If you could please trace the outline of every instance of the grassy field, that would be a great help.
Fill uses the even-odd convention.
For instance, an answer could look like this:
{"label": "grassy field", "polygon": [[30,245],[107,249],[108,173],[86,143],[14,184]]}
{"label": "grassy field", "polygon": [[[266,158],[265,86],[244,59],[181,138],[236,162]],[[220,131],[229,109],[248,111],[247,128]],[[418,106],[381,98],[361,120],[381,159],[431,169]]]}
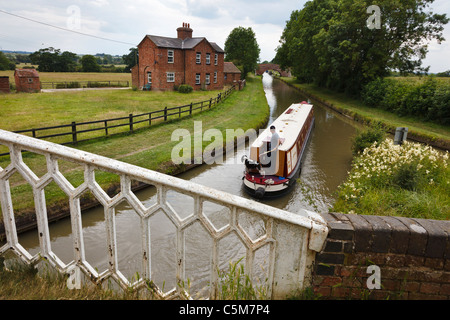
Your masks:
{"label": "grassy field", "polygon": [[[170,162],[172,148],[180,142],[171,142],[171,134],[175,129],[182,128],[189,129],[193,138],[194,126],[194,121],[202,121],[203,131],[213,127],[225,133],[225,129],[243,129],[258,128],[265,124],[269,115],[269,111],[261,80],[255,77],[248,77],[247,86],[241,91],[237,91],[223,102],[210,110],[182,119],[156,125],[146,129],[142,129],[132,134],[123,134],[108,138],[103,138],[79,144],[77,148],[86,151],[154,170],[171,173],[175,170]],[[14,207],[16,214],[34,214],[32,194],[29,186],[19,174],[15,173],[10,180],[12,188]],[[67,179],[76,187],[83,182],[83,170],[72,163],[61,161],[59,167]],[[46,189],[46,194],[49,205],[56,211],[64,207],[65,196],[53,182]],[[43,156],[26,153],[23,160],[39,177],[46,172],[45,160]],[[113,187],[118,181],[118,177],[109,173],[98,172],[97,182],[106,190]],[[0,167],[5,168],[9,163],[9,156],[0,157]],[[160,93],[147,93],[147,98]],[[138,96],[142,93],[129,91]]]}
{"label": "grassy field", "polygon": [[130,89],[108,90],[50,92],[46,93],[27,93],[7,94],[1,95],[0,106],[0,128],[12,131],[17,130],[66,124],[73,122],[90,121],[118,117],[164,109],[166,107],[173,107],[206,100],[217,96],[220,91],[195,91],[189,94],[184,94],[173,91],[162,92],[150,91],[134,91]]}
{"label": "grassy field", "polygon": [[[387,78],[399,81],[409,82],[413,83],[420,82],[418,83],[424,82],[427,78],[428,77],[410,76],[407,76],[403,77],[387,77]],[[450,83],[450,77],[436,77],[437,82],[441,82]]]}
{"label": "grassy field", "polygon": [[[40,80],[42,82],[58,82],[87,81],[128,81],[131,85],[131,73],[94,73],[74,72],[70,73],[62,72],[39,72]],[[14,70],[10,70],[6,71],[0,71],[0,76],[9,76],[9,82],[15,84],[14,74]]]}
{"label": "grassy field", "polygon": [[[282,78],[284,81],[309,93],[319,97],[351,116],[364,122],[381,123],[390,128],[401,127],[409,127],[408,135],[415,134],[429,141],[442,140],[443,144],[450,145],[450,127],[429,122],[424,121],[413,117],[401,117],[387,111],[366,106],[359,100],[348,96],[348,95],[323,88],[310,84],[298,84],[295,78]],[[418,78],[414,78],[406,77],[407,78],[394,77],[400,81],[422,81]],[[449,81],[448,78],[437,78],[441,81]]]}
{"label": "grassy field", "polygon": [[[65,91],[33,93],[20,93],[2,94],[0,101],[0,128],[11,131],[15,131],[53,126],[68,125],[74,122],[78,123],[82,122],[117,118],[146,113],[164,109],[208,100],[215,97],[223,91],[195,91],[189,94],[185,94],[174,91],[159,92],[155,91],[144,91],[128,89],[106,89],[104,90],[80,91]],[[71,128],[66,127],[38,132],[37,137],[70,132]],[[78,140],[88,139],[106,134],[102,131],[86,132],[79,135]],[[59,143],[71,142],[71,135],[47,139],[52,142]],[[125,126],[109,129],[108,134],[118,133],[128,131],[129,127]],[[76,130],[86,130],[101,127],[104,123],[79,126]],[[127,119],[118,121],[110,122],[109,126],[128,123]],[[135,125],[135,129],[146,126],[148,122]],[[177,118],[179,115],[173,115],[167,119]],[[163,116],[163,112],[151,116]],[[4,153],[4,148],[0,147],[0,153]],[[133,121],[143,120],[143,118],[137,118]],[[156,124],[154,119],[151,124]],[[31,132],[26,134],[31,136]]]}

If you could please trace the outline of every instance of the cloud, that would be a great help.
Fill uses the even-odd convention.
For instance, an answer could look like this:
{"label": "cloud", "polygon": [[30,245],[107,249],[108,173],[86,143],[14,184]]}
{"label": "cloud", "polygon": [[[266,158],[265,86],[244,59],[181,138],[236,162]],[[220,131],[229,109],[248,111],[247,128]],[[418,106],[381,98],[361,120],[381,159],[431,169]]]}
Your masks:
{"label": "cloud", "polygon": [[[176,37],[176,29],[184,22],[189,22],[194,31],[194,36],[202,36],[224,48],[225,41],[231,31],[237,27],[251,27],[255,33],[261,52],[261,61],[273,59],[283,30],[293,10],[301,10],[307,0],[166,0],[72,0],[68,1],[36,0],[6,1],[2,0],[2,10],[66,28],[71,17],[68,8],[74,6],[80,8],[80,32],[119,41],[138,44],[146,34],[151,34],[172,37]],[[94,53],[126,54],[131,46],[82,36],[6,15],[0,13],[0,47],[4,50],[14,50],[35,51],[49,46],[78,53]],[[446,40],[442,45],[430,44],[430,51],[424,64],[431,65],[431,72],[442,71],[442,68],[450,69],[448,60],[450,36],[450,25],[446,25],[445,35]],[[436,0],[431,6],[436,13],[450,12],[450,2],[446,0]]]}

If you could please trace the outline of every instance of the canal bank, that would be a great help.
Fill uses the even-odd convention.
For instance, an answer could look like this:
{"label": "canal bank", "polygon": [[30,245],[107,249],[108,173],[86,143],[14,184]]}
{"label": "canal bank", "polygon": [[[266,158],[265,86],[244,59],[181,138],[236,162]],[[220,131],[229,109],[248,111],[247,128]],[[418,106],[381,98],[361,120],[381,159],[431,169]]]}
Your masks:
{"label": "canal bank", "polygon": [[[356,132],[353,122],[318,104],[315,108],[316,121],[298,182],[287,196],[260,202],[298,215],[305,209],[317,212],[328,212],[328,208],[333,202],[335,189],[345,179],[352,160],[350,137]],[[242,181],[244,166],[241,161],[242,155],[246,154],[246,150],[242,148],[228,154],[222,163],[207,164],[194,167],[181,173],[178,177],[222,192],[244,198],[250,198],[244,190]],[[126,203],[122,203],[115,209],[115,224],[117,228],[117,242],[119,247],[126,248],[119,257],[120,269],[127,278],[139,271],[140,261],[139,248],[135,245],[141,241],[136,238],[136,230],[140,230],[140,221],[135,210]],[[159,214],[152,217],[154,226],[159,226],[152,232],[152,255],[154,278],[158,285],[163,285],[165,275],[169,272],[173,272],[176,265],[173,259],[174,227],[164,214]],[[107,268],[108,261],[105,257],[105,214],[102,205],[83,212],[82,220],[83,236],[85,240],[86,258],[95,269],[102,270]],[[256,79],[264,93],[264,106],[270,105],[268,125],[293,103],[301,102],[306,98],[297,91],[280,81],[267,77]],[[52,251],[66,263],[73,261],[71,223],[68,217],[50,225],[51,243]],[[207,285],[208,277],[205,272],[210,260],[200,248],[195,247],[189,256],[195,257],[190,260],[191,279],[197,289]],[[218,259],[226,264],[231,260],[245,256],[245,249],[242,243],[233,237],[228,237],[222,245]],[[166,198],[167,203],[182,217],[188,216],[194,207],[193,199],[187,195],[177,192],[172,192]],[[204,208],[219,231],[225,225],[229,212],[224,208],[210,203]],[[39,252],[39,237],[35,230],[19,234],[19,241],[23,247],[33,255]],[[155,188],[148,187],[134,193],[145,207],[150,207],[158,201]],[[255,235],[264,230],[265,224],[246,216],[243,224],[249,226]],[[266,264],[267,247],[258,253],[257,263]],[[197,241],[208,243],[207,239],[203,240],[197,238],[205,236],[201,229],[190,235]],[[248,106],[244,113],[253,112]],[[174,285],[165,281],[166,288]]]}
{"label": "canal bank", "polygon": [[[269,110],[260,78],[249,76],[246,87],[242,91],[237,91],[221,104],[214,108],[188,118],[176,120],[130,134],[108,138],[104,138],[97,141],[79,144],[77,148],[89,152],[115,159],[149,169],[172,175],[177,175],[198,166],[197,164],[176,165],[171,162],[171,151],[178,142],[171,139],[171,134],[174,130],[182,128],[189,130],[193,137],[194,131],[193,121],[201,121],[203,125],[203,130],[214,128],[220,130],[225,137],[225,129],[240,128],[245,131],[249,129],[258,129],[264,127],[268,120]],[[15,206],[17,228],[20,232],[36,228],[36,218],[31,190],[25,190],[19,183],[26,184],[23,178],[15,185],[11,185],[12,193],[18,195],[17,199],[13,199],[17,206]],[[67,198],[63,192],[53,183],[46,188],[47,212],[49,221],[57,221],[69,215],[69,208]],[[98,172],[98,182],[108,195],[116,195],[120,190],[119,177],[103,172]],[[84,172],[62,161],[59,166],[65,177],[76,187],[82,184],[84,180]],[[46,168],[46,163],[44,157],[33,155],[26,155],[23,160],[32,170]],[[82,203],[84,211],[94,207],[99,203],[93,199],[85,198]],[[133,184],[133,190],[138,190],[146,186],[137,182]],[[0,224],[0,239],[4,238],[3,220]],[[203,149],[207,146],[208,142],[204,142]],[[6,168],[8,162],[0,166]],[[223,147],[227,149],[227,143]],[[20,210],[16,209],[20,206]]]}
{"label": "canal bank", "polygon": [[[409,127],[405,119],[388,120],[381,115],[374,116],[367,112],[374,111],[367,107],[365,107],[366,111],[358,110],[358,101],[351,101],[352,106],[351,108],[347,107],[344,103],[337,98],[333,98],[333,93],[326,94],[324,90],[321,92],[319,97],[317,92],[313,92],[301,84],[295,82],[295,78],[277,78],[292,87],[311,99],[313,101],[319,102],[342,115],[348,118],[364,125],[373,126],[381,124],[388,133],[394,134],[397,127]],[[424,129],[417,130],[414,128],[409,128],[408,135],[409,140],[426,144],[438,149],[445,150],[450,150],[450,138],[440,134],[434,134],[426,131],[427,127],[422,128]],[[408,119],[408,123],[413,123],[413,120]]]}

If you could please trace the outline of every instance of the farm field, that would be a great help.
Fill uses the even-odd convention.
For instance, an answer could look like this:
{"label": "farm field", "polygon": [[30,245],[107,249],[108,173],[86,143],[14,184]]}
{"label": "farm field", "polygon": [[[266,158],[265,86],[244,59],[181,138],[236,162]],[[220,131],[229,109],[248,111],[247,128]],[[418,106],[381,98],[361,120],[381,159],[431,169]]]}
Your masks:
{"label": "farm field", "polygon": [[[97,73],[71,72],[67,73],[63,72],[39,72],[41,82],[58,82],[87,81],[129,81],[131,86],[131,73],[109,73],[105,72]],[[14,77],[14,72],[12,69],[7,71],[0,71],[0,76],[9,76],[9,82],[15,84]]]}

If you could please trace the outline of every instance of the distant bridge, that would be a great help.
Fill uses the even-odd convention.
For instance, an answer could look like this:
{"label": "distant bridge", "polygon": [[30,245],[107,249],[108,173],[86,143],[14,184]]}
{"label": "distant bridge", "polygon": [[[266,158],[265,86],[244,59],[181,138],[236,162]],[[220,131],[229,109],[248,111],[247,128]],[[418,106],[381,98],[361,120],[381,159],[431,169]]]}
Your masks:
{"label": "distant bridge", "polygon": [[276,64],[268,63],[264,64],[258,64],[258,68],[256,69],[256,73],[257,75],[261,75],[265,72],[269,70],[274,70],[279,72],[282,77],[290,77],[292,76],[290,71],[286,71],[281,69],[280,65]]}

